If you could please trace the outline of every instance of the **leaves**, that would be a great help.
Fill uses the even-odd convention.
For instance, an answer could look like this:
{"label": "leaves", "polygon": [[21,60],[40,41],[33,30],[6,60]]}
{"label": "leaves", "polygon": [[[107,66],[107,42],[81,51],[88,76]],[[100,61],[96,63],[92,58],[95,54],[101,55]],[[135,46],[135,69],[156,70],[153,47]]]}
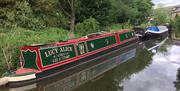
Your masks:
{"label": "leaves", "polygon": [[81,23],[78,23],[75,28],[75,32],[79,35],[83,36],[87,34],[98,32],[100,29],[99,23],[100,24],[97,20],[93,18],[90,18],[85,20]]}
{"label": "leaves", "polygon": [[153,14],[156,22],[158,23],[156,24],[164,24],[170,22],[170,15],[168,9],[164,8],[160,8],[162,7],[159,8],[154,10],[154,14]]}

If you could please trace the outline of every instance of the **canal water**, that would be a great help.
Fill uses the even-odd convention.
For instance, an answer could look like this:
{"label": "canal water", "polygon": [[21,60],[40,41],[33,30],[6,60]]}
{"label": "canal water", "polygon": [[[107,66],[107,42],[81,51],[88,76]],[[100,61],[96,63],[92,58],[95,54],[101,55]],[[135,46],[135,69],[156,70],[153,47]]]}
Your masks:
{"label": "canal water", "polygon": [[180,69],[178,72],[178,68],[180,68],[180,46],[172,44],[171,39],[156,40],[152,40],[144,42],[140,42],[112,52],[98,58],[92,60],[91,62],[80,65],[58,75],[54,77],[48,78],[38,82],[24,86],[18,87],[6,87],[0,88],[0,91],[180,91]]}

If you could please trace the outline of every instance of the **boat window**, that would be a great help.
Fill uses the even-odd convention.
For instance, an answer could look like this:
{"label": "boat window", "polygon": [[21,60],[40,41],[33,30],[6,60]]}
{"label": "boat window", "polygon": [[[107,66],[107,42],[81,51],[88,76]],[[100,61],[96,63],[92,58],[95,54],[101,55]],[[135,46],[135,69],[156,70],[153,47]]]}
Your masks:
{"label": "boat window", "polygon": [[129,32],[123,33],[119,35],[121,41],[123,41],[131,38],[135,36],[134,32],[133,31]]}

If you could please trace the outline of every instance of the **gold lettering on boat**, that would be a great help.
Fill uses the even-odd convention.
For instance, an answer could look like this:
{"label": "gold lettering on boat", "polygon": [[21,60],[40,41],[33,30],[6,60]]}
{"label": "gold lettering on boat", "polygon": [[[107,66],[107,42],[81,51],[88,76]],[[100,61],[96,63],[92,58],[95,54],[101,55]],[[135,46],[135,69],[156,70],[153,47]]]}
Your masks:
{"label": "gold lettering on boat", "polygon": [[58,49],[56,48],[51,50],[50,50],[46,52],[45,51],[45,56],[48,57],[50,56],[58,53]]}
{"label": "gold lettering on boat", "polygon": [[61,47],[60,50],[60,52],[68,52],[72,51],[72,47]]}

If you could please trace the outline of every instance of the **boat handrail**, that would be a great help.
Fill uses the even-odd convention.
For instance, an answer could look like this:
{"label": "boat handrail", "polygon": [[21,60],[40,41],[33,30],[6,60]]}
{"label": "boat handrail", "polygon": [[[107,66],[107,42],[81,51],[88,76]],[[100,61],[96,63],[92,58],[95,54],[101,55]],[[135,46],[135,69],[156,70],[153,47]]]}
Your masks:
{"label": "boat handrail", "polygon": [[92,38],[106,33],[110,33],[105,31],[99,31],[101,32],[91,33],[85,36],[85,38]]}
{"label": "boat handrail", "polygon": [[103,33],[97,32],[96,33],[92,33],[85,36],[85,38],[91,38],[101,35]]}

